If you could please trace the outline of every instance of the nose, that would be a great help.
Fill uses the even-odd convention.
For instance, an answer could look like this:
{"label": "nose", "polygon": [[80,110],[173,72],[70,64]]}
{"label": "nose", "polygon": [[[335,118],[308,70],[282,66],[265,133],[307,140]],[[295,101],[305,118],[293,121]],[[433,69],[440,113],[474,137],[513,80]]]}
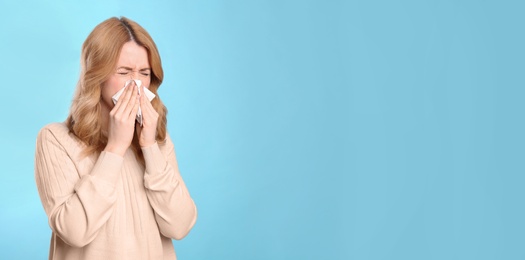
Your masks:
{"label": "nose", "polygon": [[137,71],[133,71],[128,75],[130,75],[130,79],[134,80],[132,79],[138,79],[138,73]]}

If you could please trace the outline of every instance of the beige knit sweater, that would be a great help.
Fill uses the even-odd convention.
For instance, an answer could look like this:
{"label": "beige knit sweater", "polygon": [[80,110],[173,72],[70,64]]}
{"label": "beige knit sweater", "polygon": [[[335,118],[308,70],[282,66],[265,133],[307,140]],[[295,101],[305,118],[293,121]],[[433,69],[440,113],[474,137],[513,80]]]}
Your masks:
{"label": "beige knit sweater", "polygon": [[142,148],[146,165],[145,168],[139,164],[130,148],[123,157],[107,152],[86,157],[82,157],[83,144],[70,134],[64,123],[54,123],[44,127],[38,134],[36,145],[35,166],[35,176],[39,194],[52,231],[49,259],[105,259],[176,259],[174,248],[170,238],[181,239],[186,236],[195,223],[197,215],[196,207],[180,175],[173,144],[169,136],[165,143]]}

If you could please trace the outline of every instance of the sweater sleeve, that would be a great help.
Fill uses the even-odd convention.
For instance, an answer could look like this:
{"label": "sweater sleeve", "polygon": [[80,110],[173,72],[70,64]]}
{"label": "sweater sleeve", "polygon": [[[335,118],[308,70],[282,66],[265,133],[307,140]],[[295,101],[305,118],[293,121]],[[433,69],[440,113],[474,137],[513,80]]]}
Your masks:
{"label": "sweater sleeve", "polygon": [[155,217],[161,233],[167,237],[175,239],[182,239],[187,235],[196,222],[197,214],[197,210],[195,205],[179,172],[177,161],[173,144],[168,135],[166,142],[165,154],[162,153],[157,143],[150,146],[142,148],[146,165],[146,172],[144,178],[144,183],[149,201],[155,212]]}
{"label": "sweater sleeve", "polygon": [[66,243],[75,247],[82,247],[90,243],[111,216],[117,197],[115,186],[123,163],[123,158],[115,154],[104,152],[100,154],[90,173],[81,177],[70,155],[65,148],[73,142],[67,134],[59,131],[54,132],[47,128],[43,128],[38,135],[36,144],[35,163],[35,178],[41,200],[48,218],[51,229]]}

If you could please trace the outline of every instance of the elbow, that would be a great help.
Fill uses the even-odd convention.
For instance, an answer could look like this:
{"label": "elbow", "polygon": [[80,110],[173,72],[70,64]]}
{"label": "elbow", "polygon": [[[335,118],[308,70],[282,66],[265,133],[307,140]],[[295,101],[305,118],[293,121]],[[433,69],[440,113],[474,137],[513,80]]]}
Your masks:
{"label": "elbow", "polygon": [[61,240],[72,247],[81,248],[89,244],[94,238],[94,236],[91,238],[85,235],[87,233],[83,232],[77,232],[70,230],[73,232],[67,232],[65,231],[69,229],[64,229],[59,226],[55,226],[52,230],[54,231]]}
{"label": "elbow", "polygon": [[179,225],[175,227],[172,226],[170,227],[161,228],[161,233],[166,237],[171,238],[177,240],[181,240],[188,235],[192,227],[193,226],[187,226]]}
{"label": "elbow", "polygon": [[184,230],[179,230],[172,233],[171,233],[169,237],[176,240],[181,240],[189,234],[190,229],[186,229]]}
{"label": "elbow", "polygon": [[167,224],[165,228],[161,228],[161,232],[164,236],[177,240],[181,240],[188,235],[191,230],[195,224],[197,219],[197,212],[196,207],[194,207],[194,211],[191,215],[179,220],[180,221],[176,224],[168,225]]}
{"label": "elbow", "polygon": [[67,236],[64,236],[59,234],[57,235],[67,244],[73,247],[80,248],[87,246],[91,241],[91,240],[83,238],[83,237],[71,235]]}
{"label": "elbow", "polygon": [[62,241],[69,245],[73,247],[80,248],[84,247],[93,241],[96,236],[96,233],[89,234],[86,229],[82,228],[83,225],[77,225],[70,223],[62,223],[59,221],[55,221],[54,225],[51,225],[52,229]]}

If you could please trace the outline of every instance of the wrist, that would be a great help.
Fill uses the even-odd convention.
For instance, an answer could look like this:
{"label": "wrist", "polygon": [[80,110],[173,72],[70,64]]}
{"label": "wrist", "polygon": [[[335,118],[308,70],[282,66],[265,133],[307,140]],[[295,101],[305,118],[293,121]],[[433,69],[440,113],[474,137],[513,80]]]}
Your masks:
{"label": "wrist", "polygon": [[140,147],[143,148],[149,147],[152,146],[158,142],[155,140],[148,142],[139,142]]}
{"label": "wrist", "polygon": [[127,148],[125,149],[119,146],[114,145],[110,144],[107,144],[104,150],[104,151],[119,155],[119,156],[124,157],[125,151],[126,153]]}

